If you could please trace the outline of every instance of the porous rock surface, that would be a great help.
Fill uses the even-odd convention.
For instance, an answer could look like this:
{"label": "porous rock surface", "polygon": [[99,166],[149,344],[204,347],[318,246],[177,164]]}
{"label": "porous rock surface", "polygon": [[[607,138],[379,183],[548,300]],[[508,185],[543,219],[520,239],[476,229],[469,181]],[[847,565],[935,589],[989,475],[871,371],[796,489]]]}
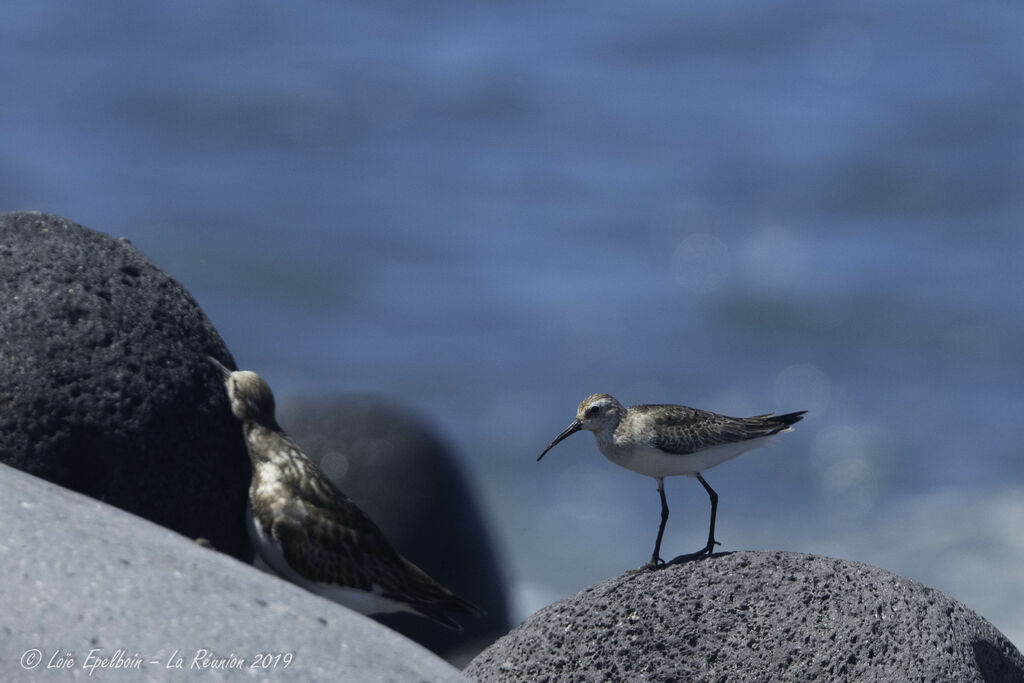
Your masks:
{"label": "porous rock surface", "polygon": [[234,367],[222,340],[188,292],[130,244],[53,215],[25,212],[0,214],[0,462],[132,512],[188,536],[208,538],[216,548],[241,558],[252,557],[243,521],[250,467],[239,425],[230,413],[221,378],[204,357],[209,354]]}
{"label": "porous rock surface", "polygon": [[920,583],[862,563],[788,552],[737,552],[652,571],[637,571],[599,583],[539,611],[472,661],[463,673],[478,681],[667,681],[946,681],[990,683],[1024,681],[1024,657],[991,623],[949,596]]}
{"label": "porous rock surface", "polygon": [[420,646],[365,617],[140,518],[0,464],[0,606],[0,676],[1,680],[178,681],[468,681],[457,670]]}
{"label": "porous rock surface", "polygon": [[433,430],[404,407],[383,399],[366,396],[340,396],[293,401],[286,404],[278,420],[289,434],[347,496],[354,500],[381,528],[395,547],[444,586],[487,611],[481,618],[454,614],[464,628],[461,632],[441,628],[429,621],[409,614],[379,615],[376,619],[452,661],[464,664],[509,629],[505,582],[494,551],[492,541],[465,476],[449,445]]}

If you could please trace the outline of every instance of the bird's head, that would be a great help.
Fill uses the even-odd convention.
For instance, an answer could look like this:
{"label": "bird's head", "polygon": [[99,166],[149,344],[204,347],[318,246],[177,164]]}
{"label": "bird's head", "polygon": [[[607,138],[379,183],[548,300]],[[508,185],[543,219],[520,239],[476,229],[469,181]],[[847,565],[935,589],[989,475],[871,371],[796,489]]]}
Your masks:
{"label": "bird's head", "polygon": [[223,374],[232,411],[236,418],[244,422],[254,422],[276,428],[275,405],[273,394],[268,384],[256,373],[249,371],[231,371],[211,357],[210,360]]}
{"label": "bird's head", "polygon": [[240,420],[256,422],[269,425],[275,424],[275,406],[273,394],[268,384],[256,373],[249,371],[234,371],[227,377],[226,384],[233,414]]}
{"label": "bird's head", "polygon": [[588,397],[581,402],[578,408],[576,418],[567,428],[554,439],[538,458],[538,462],[552,448],[566,438],[580,430],[587,430],[597,433],[607,426],[614,426],[621,419],[624,409],[618,401],[608,394],[598,393]]}

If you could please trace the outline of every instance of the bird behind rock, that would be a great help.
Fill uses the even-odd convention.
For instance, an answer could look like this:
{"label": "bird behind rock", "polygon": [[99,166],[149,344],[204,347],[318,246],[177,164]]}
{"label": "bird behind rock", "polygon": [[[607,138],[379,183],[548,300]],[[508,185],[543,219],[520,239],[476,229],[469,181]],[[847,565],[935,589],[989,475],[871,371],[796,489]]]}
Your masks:
{"label": "bird behind rock", "polygon": [[253,470],[247,518],[251,539],[258,554],[280,577],[365,615],[409,611],[456,630],[462,629],[448,612],[480,616],[483,611],[452,593],[396,551],[376,524],[334,485],[283,431],[276,421],[273,395],[267,383],[253,371],[231,371],[210,357],[223,374],[233,414],[241,423]]}

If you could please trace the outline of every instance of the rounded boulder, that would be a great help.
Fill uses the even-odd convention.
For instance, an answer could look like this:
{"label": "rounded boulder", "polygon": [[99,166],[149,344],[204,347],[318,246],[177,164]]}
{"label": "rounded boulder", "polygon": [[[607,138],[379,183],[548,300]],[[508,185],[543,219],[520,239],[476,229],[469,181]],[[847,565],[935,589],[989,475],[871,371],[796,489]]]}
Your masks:
{"label": "rounded boulder", "polygon": [[735,552],[656,570],[639,570],[597,584],[537,612],[474,659],[463,673],[478,681],[722,680],[751,681],[880,681],[901,680],[979,682],[1024,681],[1024,657],[992,624],[948,595],[910,579],[862,563],[789,552]]}
{"label": "rounded boulder", "polygon": [[252,556],[243,522],[250,469],[239,425],[230,413],[221,378],[205,357],[210,355],[233,367],[230,355],[211,323],[187,291],[129,243],[53,215],[23,211],[0,216],[0,462],[116,506],[193,538],[204,537],[216,548],[246,560]]}

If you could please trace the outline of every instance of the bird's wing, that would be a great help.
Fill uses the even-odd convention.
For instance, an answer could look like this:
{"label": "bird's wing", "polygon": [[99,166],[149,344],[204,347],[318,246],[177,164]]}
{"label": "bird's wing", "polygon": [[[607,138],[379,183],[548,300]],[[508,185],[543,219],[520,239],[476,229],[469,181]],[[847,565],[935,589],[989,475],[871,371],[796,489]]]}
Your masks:
{"label": "bird's wing", "polygon": [[788,423],[778,421],[769,414],[746,418],[736,418],[685,406],[645,405],[632,408],[652,422],[653,446],[668,453],[687,454],[706,448],[772,435],[787,428]]}
{"label": "bird's wing", "polygon": [[279,540],[285,559],[292,568],[310,581],[349,587],[370,592],[377,583],[386,593],[388,580],[402,564],[401,558],[374,523],[348,499],[339,499],[329,508],[318,505],[312,501],[296,499],[288,503],[285,511],[275,519],[272,534]]}
{"label": "bird's wing", "polygon": [[284,514],[277,516],[272,533],[279,541],[286,560],[292,568],[311,581],[349,587],[372,592],[378,590],[383,597],[406,603],[430,617],[453,628],[459,628],[457,623],[443,615],[439,610],[448,609],[479,615],[479,609],[456,596],[396,551],[383,533],[365,513],[334,486],[319,470],[311,469],[302,480],[301,494],[289,503]]}

